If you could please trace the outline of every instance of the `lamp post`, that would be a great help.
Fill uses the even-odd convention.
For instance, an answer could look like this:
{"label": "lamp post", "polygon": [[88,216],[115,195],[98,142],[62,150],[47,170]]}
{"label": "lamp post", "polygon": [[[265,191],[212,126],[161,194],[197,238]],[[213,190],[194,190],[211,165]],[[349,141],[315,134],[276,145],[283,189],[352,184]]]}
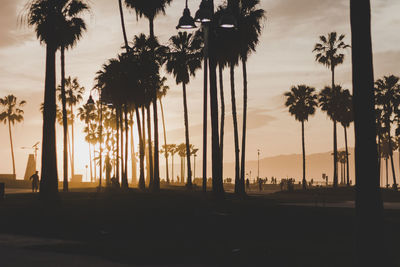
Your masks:
{"label": "lamp post", "polygon": [[258,151],[258,171],[257,178],[259,179],[260,178],[259,173],[259,169],[260,171],[259,167],[259,163],[260,153],[260,149],[256,150]]}

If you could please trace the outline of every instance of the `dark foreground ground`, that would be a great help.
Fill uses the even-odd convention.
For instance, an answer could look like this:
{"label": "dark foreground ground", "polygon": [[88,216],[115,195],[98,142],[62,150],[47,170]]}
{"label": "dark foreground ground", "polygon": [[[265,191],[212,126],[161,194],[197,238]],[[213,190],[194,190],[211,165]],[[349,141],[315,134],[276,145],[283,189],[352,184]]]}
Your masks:
{"label": "dark foreground ground", "polygon": [[[88,191],[80,192],[61,193],[61,201],[44,205],[34,194],[10,194],[0,205],[0,236],[6,236],[11,240],[17,236],[58,240],[63,242],[45,242],[41,244],[25,241],[21,255],[42,255],[46,257],[52,253],[72,257],[83,255],[117,264],[123,264],[139,266],[330,266],[352,266],[354,237],[353,230],[354,210],[347,208],[308,207],[287,205],[287,202],[310,202],[323,198],[326,202],[338,200],[352,200],[354,191],[347,189],[338,190],[315,190],[307,192],[279,193],[262,196],[254,196],[239,200],[229,193],[224,200],[216,200],[210,195],[205,196],[199,192],[186,192],[182,190],[166,190],[156,194],[142,193],[138,191],[97,193]],[[400,248],[400,210],[385,211],[385,231],[388,239],[388,253],[396,256]],[[396,193],[385,193],[385,198],[392,201],[400,201],[400,195]],[[16,266],[2,260],[0,266]],[[7,254],[8,248],[4,247],[3,252]]]}

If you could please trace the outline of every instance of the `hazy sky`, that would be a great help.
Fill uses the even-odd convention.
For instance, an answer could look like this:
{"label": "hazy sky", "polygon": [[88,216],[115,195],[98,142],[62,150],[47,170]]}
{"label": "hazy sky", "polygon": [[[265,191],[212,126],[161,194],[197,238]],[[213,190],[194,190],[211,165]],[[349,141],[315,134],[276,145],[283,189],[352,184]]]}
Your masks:
{"label": "hazy sky", "polygon": [[[301,139],[300,124],[291,117],[283,106],[283,93],[293,85],[305,84],[319,88],[330,84],[330,74],[328,70],[315,62],[312,50],[318,36],[333,31],[346,34],[346,42],[350,44],[349,0],[261,0],[261,7],[268,12],[260,44],[256,53],[251,56],[248,63],[249,101],[247,159],[257,159],[257,149],[261,149],[263,157],[282,154],[301,153]],[[42,121],[39,106],[43,100],[45,64],[45,48],[39,44],[32,29],[19,25],[18,20],[26,0],[1,0],[0,19],[0,98],[10,93],[29,102],[25,108],[25,122],[13,128],[18,177],[23,177],[25,169],[28,151],[19,149],[23,146],[32,146],[36,141],[41,141]],[[92,13],[87,16],[88,30],[76,48],[66,54],[67,75],[78,77],[82,85],[88,89],[92,88],[95,73],[107,59],[114,57],[119,53],[123,42],[117,0],[91,0]],[[389,74],[400,75],[400,16],[400,2],[396,0],[376,0],[372,2],[373,16],[373,39],[375,70],[376,77]],[[179,143],[184,141],[182,92],[181,87],[176,85],[173,79],[169,77],[170,92],[164,100],[169,143]],[[319,112],[306,123],[306,153],[324,152],[332,149],[332,124],[323,112]],[[191,143],[200,148],[202,143],[202,70],[188,86],[189,118]],[[177,33],[175,27],[184,7],[184,0],[174,0],[172,5],[167,9],[167,15],[158,17],[155,23],[155,31],[161,42],[166,43],[170,36]],[[233,162],[233,142],[229,83],[229,73],[225,72],[225,96],[227,113],[225,143],[225,161]],[[12,169],[8,131],[6,125],[0,125],[0,173],[10,173]],[[84,174],[88,148],[82,137],[82,125],[77,125],[76,130],[76,149],[79,154],[76,164],[77,172]],[[127,28],[129,39],[142,32],[148,33],[148,22],[144,19],[137,21],[134,13],[125,9]],[[346,54],[345,64],[337,68],[337,83],[351,90],[350,49]],[[236,72],[238,116],[241,123],[242,99],[242,81],[240,67]],[[197,10],[200,0],[190,0],[189,4],[193,15]],[[61,153],[62,140],[59,127],[57,147]],[[343,130],[339,127],[339,147],[343,146]],[[350,146],[353,145],[353,128],[350,132]]]}

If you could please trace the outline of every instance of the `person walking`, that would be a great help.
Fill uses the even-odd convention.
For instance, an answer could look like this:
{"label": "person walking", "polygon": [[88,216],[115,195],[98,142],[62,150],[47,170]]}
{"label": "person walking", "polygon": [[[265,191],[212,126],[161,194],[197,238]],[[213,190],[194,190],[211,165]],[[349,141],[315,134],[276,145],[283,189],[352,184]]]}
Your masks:
{"label": "person walking", "polygon": [[31,181],[32,179],[32,192],[38,192],[39,186],[39,180],[38,171],[36,171],[35,174],[33,174],[30,178]]}

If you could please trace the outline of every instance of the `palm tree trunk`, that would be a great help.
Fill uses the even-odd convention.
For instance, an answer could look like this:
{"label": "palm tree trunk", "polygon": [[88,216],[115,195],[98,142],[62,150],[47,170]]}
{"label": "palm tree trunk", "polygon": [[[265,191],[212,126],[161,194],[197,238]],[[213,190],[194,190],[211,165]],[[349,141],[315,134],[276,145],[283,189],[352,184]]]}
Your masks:
{"label": "palm tree trunk", "polygon": [[191,156],[190,149],[189,132],[188,115],[187,98],[186,89],[186,85],[183,81],[182,85],[183,87],[183,96],[184,114],[185,134],[186,148],[187,168],[187,183],[186,185],[188,189],[192,189],[192,182],[191,163]]}
{"label": "palm tree trunk", "polygon": [[393,157],[393,147],[392,143],[391,136],[390,122],[388,122],[388,126],[387,129],[389,141],[388,140],[389,146],[389,153],[391,164],[392,173],[393,181],[393,189],[397,191],[397,185],[395,173]]}
{"label": "palm tree trunk", "polygon": [[333,182],[333,186],[335,189],[338,185],[338,180],[337,155],[338,155],[337,148],[337,124],[336,120],[333,120],[333,139],[334,153],[333,157],[334,157],[333,163],[334,161],[334,171]]}
{"label": "palm tree trunk", "polygon": [[116,127],[117,131],[116,138],[116,178],[119,182],[120,180],[120,135],[119,118],[120,118],[119,115],[120,110],[118,106],[116,109]]}
{"label": "palm tree trunk", "polygon": [[145,150],[144,145],[145,147],[144,141],[144,137],[142,134],[141,124],[138,107],[135,107],[136,111],[137,126],[138,130],[139,142],[139,152],[140,168],[139,185],[139,189],[144,190],[145,188],[144,169],[144,154]]}
{"label": "palm tree trunk", "polygon": [[355,254],[357,266],[390,266],[395,264],[385,264],[389,260],[383,244],[385,244],[382,231],[383,225],[383,205],[379,185],[379,181],[376,139],[376,127],[374,101],[374,82],[372,49],[371,32],[371,22],[370,1],[350,0],[352,41],[353,83],[353,93],[355,139],[356,144],[355,149],[356,189],[356,252]]}
{"label": "palm tree trunk", "polygon": [[302,145],[303,163],[303,181],[302,179],[303,189],[305,190],[307,189],[306,174],[306,165],[305,148],[305,140],[304,125],[304,121],[301,121],[302,129]]}
{"label": "palm tree trunk", "polygon": [[126,31],[124,19],[124,15],[123,11],[122,0],[118,0],[119,4],[119,8],[120,14],[121,23],[123,35],[125,47],[127,51],[129,51],[129,47],[128,42]]}
{"label": "palm tree trunk", "polygon": [[172,178],[171,180],[173,183],[174,179],[174,154],[176,153],[172,153]]}
{"label": "palm tree trunk", "polygon": [[92,167],[92,159],[91,146],[89,141],[88,143],[89,153],[89,157],[90,173],[90,182],[93,182]]}
{"label": "palm tree trunk", "polygon": [[210,82],[210,93],[211,113],[212,147],[212,174],[213,192],[216,197],[223,197],[224,193],[223,182],[221,175],[221,162],[220,157],[219,134],[219,130],[218,101],[217,78],[216,72],[217,64],[215,51],[213,43],[216,41],[215,38],[210,38],[209,50],[209,60]]}
{"label": "palm tree trunk", "polygon": [[10,143],[12,159],[13,173],[14,179],[16,179],[16,172],[15,163],[14,152],[12,136],[11,125],[10,118],[8,118],[9,133]]}
{"label": "palm tree trunk", "polygon": [[66,192],[68,191],[68,136],[68,123],[66,105],[66,101],[65,80],[65,49],[62,45],[61,50],[61,91],[62,105],[63,127],[63,191]]}
{"label": "palm tree trunk", "polygon": [[152,187],[153,192],[156,192],[160,190],[160,185],[159,164],[159,135],[158,130],[159,132],[158,123],[158,109],[157,92],[157,88],[155,88],[154,96],[153,101],[153,113],[154,133],[153,131],[154,137],[154,170],[153,189]]}
{"label": "palm tree trunk", "polygon": [[[134,134],[133,129],[134,125],[133,123],[134,115],[134,111],[131,111],[130,115],[131,117],[132,122],[130,126],[131,144],[131,151],[132,169],[132,178],[131,183],[134,185],[138,184],[137,183],[137,169],[136,156],[135,149]],[[139,121],[137,121],[137,124],[139,124]],[[139,125],[138,126],[139,128]]]}
{"label": "palm tree trunk", "polygon": [[241,192],[245,192],[245,166],[246,158],[245,160],[246,150],[246,139],[247,119],[247,93],[248,95],[247,89],[248,91],[247,84],[247,70],[246,65],[247,63],[245,58],[242,59],[243,77],[243,122],[242,145],[242,149],[241,154],[242,152],[241,165]]}
{"label": "palm tree trunk", "polygon": [[203,86],[204,87],[203,92],[203,151],[202,174],[202,189],[204,193],[207,191],[207,141],[208,129],[207,131],[208,125],[208,49],[209,43],[208,45],[209,35],[209,24],[203,24],[204,40],[204,68],[203,66],[204,71]]}
{"label": "palm tree trunk", "polygon": [[151,134],[152,133],[151,128],[151,120],[150,107],[150,103],[149,103],[146,108],[147,112],[147,119],[148,145],[148,149],[149,167],[149,173],[150,175],[149,186],[150,190],[153,186],[154,178],[153,156],[152,141]]}
{"label": "palm tree trunk", "polygon": [[[334,161],[333,159],[334,164],[333,169],[334,169],[333,180],[333,187],[336,188],[338,184],[338,180],[337,155],[338,154],[337,149],[337,128],[336,121],[334,118],[334,133],[333,138],[334,138],[333,142],[334,150]],[[334,93],[336,98],[339,97],[336,95],[335,82],[335,68],[333,65],[331,69],[332,77],[332,89]]]}
{"label": "palm tree trunk", "polygon": [[74,166],[74,161],[75,157],[74,150],[75,152],[74,139],[74,122],[75,120],[73,112],[73,106],[72,104],[70,105],[71,117],[73,118],[71,124],[71,144],[72,148],[71,152],[72,156],[71,165],[71,176],[74,177],[75,177]]}
{"label": "palm tree trunk", "polygon": [[347,181],[346,179],[347,186],[350,186],[349,165],[349,155],[348,148],[347,133],[347,129],[348,128],[344,127],[345,144],[346,154],[346,168],[347,176],[346,174]]}
{"label": "palm tree trunk", "polygon": [[159,99],[161,111],[162,117],[163,129],[164,141],[165,151],[166,169],[166,181],[168,185],[170,181],[169,176],[169,171],[168,154],[167,143],[166,130],[165,119],[163,106],[161,98]]}
{"label": "palm tree trunk", "polygon": [[56,47],[50,44],[47,44],[46,49],[46,66],[45,89],[44,103],[43,120],[42,149],[42,165],[41,170],[40,193],[41,199],[51,200],[58,197],[58,182],[57,163],[56,140],[55,128],[56,118],[56,86],[55,59]]}
{"label": "palm tree trunk", "polygon": [[245,193],[244,192],[241,187],[240,176],[240,157],[239,152],[240,154],[239,145],[239,141],[237,116],[236,103],[235,88],[234,69],[235,67],[233,62],[231,62],[230,65],[230,73],[231,93],[232,113],[234,132],[235,154],[235,192],[236,194],[243,193]]}
{"label": "palm tree trunk", "polygon": [[120,118],[119,116],[120,137],[120,150],[121,164],[120,162],[121,168],[121,187],[124,183],[126,174],[125,160],[124,149],[125,148],[124,143],[124,129],[123,124],[124,126],[123,113],[123,105],[121,105],[119,114]]}
{"label": "palm tree trunk", "polygon": [[223,69],[221,65],[219,65],[219,73],[220,93],[221,111],[221,115],[220,134],[220,150],[221,170],[221,177],[223,180],[223,171],[224,161],[223,157],[224,145],[224,136],[225,116],[225,102],[224,97],[223,78]]}
{"label": "palm tree trunk", "polygon": [[388,177],[388,159],[389,158],[385,157],[386,171],[386,188],[389,188]]}
{"label": "palm tree trunk", "polygon": [[146,171],[145,184],[148,185],[150,184],[150,166],[148,153],[146,153],[147,144],[146,135],[146,121],[145,110],[145,106],[143,105],[141,109],[142,115],[142,132],[143,140],[144,154],[146,162]]}
{"label": "palm tree trunk", "polygon": [[125,156],[124,161],[125,159],[124,168],[124,173],[122,182],[122,186],[123,188],[127,188],[129,187],[128,182],[127,172],[128,168],[128,147],[129,141],[128,143],[129,137],[128,139],[129,134],[129,130],[128,115],[127,105],[125,103],[124,108],[124,112],[125,130]]}

